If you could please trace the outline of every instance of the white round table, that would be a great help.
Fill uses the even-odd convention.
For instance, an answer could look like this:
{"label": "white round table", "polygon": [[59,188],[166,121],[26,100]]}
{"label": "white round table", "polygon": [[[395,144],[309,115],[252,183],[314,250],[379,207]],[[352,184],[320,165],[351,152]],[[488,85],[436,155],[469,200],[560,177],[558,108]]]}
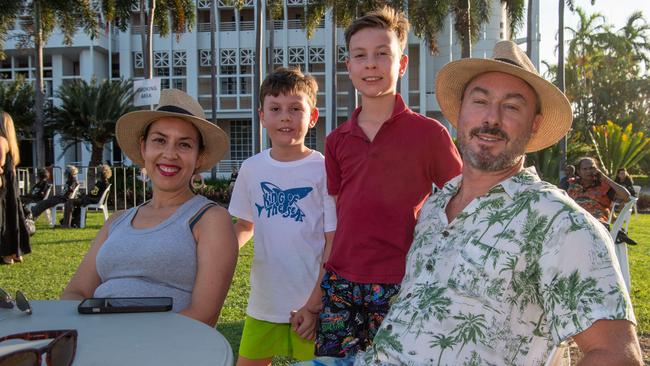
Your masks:
{"label": "white round table", "polygon": [[[217,366],[233,364],[233,353],[227,340],[215,329],[193,319],[171,312],[107,314],[82,315],[77,312],[78,301],[30,301],[33,311],[33,315],[28,315],[17,309],[0,309],[0,336],[31,331],[65,329],[76,329],[78,333],[77,351],[73,365],[90,366],[139,365],[190,365],[195,366],[206,365]],[[4,345],[0,342],[0,355],[8,353],[16,348],[14,341]]]}

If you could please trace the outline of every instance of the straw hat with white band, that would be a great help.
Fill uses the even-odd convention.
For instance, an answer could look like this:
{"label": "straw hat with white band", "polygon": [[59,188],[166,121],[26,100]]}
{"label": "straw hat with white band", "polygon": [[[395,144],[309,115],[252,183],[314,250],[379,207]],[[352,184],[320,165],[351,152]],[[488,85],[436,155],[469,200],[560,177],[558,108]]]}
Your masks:
{"label": "straw hat with white band", "polygon": [[143,167],[144,163],[140,150],[140,141],[149,125],[162,117],[176,117],[190,122],[197,128],[201,135],[204,148],[202,154],[204,158],[202,164],[196,167],[197,172],[208,170],[222,158],[228,149],[229,145],[228,138],[224,131],[212,123],[206,120],[202,106],[193,98],[182,91],[175,89],[166,89],[161,91],[160,101],[156,109],[152,111],[148,110],[135,111],[123,115],[116,124],[116,136],[119,146],[127,157],[136,164]]}
{"label": "straw hat with white band", "polygon": [[528,83],[536,92],[541,109],[542,118],[538,130],[531,138],[526,148],[526,152],[538,151],[554,144],[568,132],[572,123],[572,111],[570,103],[564,94],[553,84],[541,77],[525,53],[513,41],[501,41],[495,45],[492,59],[470,58],[454,61],[447,64],[438,73],[436,83],[436,96],[442,112],[445,117],[453,126],[457,127],[462,97],[466,87],[476,76],[488,72],[503,72],[517,77]]}

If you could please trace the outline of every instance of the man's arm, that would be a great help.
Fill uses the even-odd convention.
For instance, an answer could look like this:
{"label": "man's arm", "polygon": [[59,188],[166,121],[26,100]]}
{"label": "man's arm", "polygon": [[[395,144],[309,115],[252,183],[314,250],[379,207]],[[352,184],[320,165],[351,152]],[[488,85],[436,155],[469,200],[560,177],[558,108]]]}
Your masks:
{"label": "man's arm", "polygon": [[606,182],[615,193],[615,198],[620,201],[625,202],[629,200],[630,194],[625,187],[617,183],[604,174],[599,170],[600,178]]}
{"label": "man's arm", "polygon": [[598,320],[587,329],[580,333],[572,337],[583,353],[583,358],[579,361],[578,365],[592,365],[596,366],[601,365],[643,365],[643,361],[639,344],[636,334],[636,327],[630,322],[626,320]]}

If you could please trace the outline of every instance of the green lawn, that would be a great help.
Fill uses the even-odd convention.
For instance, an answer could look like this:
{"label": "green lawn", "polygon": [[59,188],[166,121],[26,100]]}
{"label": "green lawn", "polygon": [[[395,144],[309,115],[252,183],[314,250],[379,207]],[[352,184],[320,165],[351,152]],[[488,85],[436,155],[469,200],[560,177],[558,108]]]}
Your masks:
{"label": "green lawn", "polygon": [[[101,214],[91,213],[88,218],[86,229],[50,229],[42,218],[37,224],[38,230],[32,240],[32,254],[28,255],[23,263],[10,266],[0,266],[0,287],[11,293],[20,288],[30,299],[38,300],[57,299],[77,267],[102,223]],[[629,247],[632,277],[632,298],[638,322],[639,334],[650,335],[650,215],[637,215],[633,217],[630,229],[630,236],[640,243],[637,247]],[[230,342],[235,353],[238,349],[249,290],[249,278],[248,274],[252,260],[252,246],[248,245],[241,251],[235,277],[217,327]]]}

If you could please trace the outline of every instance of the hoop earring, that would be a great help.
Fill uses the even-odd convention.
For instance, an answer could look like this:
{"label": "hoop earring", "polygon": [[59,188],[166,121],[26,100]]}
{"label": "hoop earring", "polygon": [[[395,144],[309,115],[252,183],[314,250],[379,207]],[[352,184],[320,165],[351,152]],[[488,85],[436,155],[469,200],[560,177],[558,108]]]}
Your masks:
{"label": "hoop earring", "polygon": [[[203,176],[199,174],[194,174],[192,177],[191,181],[191,185],[193,189],[197,190],[201,189],[205,187],[205,184]],[[197,176],[200,177],[200,183],[199,181],[197,185],[197,181],[195,179]]]}

